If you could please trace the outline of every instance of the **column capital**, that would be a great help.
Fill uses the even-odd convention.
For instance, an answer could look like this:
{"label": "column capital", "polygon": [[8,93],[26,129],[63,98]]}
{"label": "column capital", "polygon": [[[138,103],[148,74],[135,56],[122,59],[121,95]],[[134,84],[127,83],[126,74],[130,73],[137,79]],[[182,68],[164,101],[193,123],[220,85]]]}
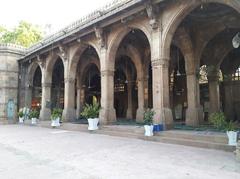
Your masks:
{"label": "column capital", "polygon": [[102,77],[107,76],[114,76],[114,70],[103,70],[102,69],[101,74]]}
{"label": "column capital", "polygon": [[208,75],[207,77],[209,82],[210,82],[213,81],[211,82],[218,81],[219,80],[219,76],[216,74],[212,75]]}
{"label": "column capital", "polygon": [[64,81],[64,83],[68,83],[73,84],[75,83],[75,78],[65,78]]}
{"label": "column capital", "polygon": [[52,83],[48,83],[44,82],[46,83],[42,83],[42,87],[49,87],[49,89],[52,85]]}
{"label": "column capital", "polygon": [[170,59],[168,58],[156,58],[158,59],[154,59],[150,62],[152,63],[152,67],[157,67],[161,66],[165,67],[169,67],[169,63]]}

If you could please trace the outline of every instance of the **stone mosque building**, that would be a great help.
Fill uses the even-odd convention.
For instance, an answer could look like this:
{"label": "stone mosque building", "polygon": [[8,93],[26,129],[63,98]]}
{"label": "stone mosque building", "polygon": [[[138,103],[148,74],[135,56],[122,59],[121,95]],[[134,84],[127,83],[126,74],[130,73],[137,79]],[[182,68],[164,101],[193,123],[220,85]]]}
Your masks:
{"label": "stone mosque building", "polygon": [[130,119],[140,123],[143,119],[143,111],[147,108],[153,108],[156,113],[154,117],[154,123],[164,124],[166,128],[171,127],[176,122],[180,121],[190,126],[197,126],[207,120],[210,113],[223,111],[227,118],[240,121],[240,49],[233,47],[232,40],[240,30],[240,0],[116,0],[103,8],[88,15],[27,49],[13,45],[0,45],[0,105],[0,123],[15,122],[19,107],[40,108],[40,120],[50,120],[51,109],[58,107],[63,109],[63,121],[73,121],[78,118],[84,104],[96,100],[101,104],[100,119],[100,124],[110,124],[122,119]]}

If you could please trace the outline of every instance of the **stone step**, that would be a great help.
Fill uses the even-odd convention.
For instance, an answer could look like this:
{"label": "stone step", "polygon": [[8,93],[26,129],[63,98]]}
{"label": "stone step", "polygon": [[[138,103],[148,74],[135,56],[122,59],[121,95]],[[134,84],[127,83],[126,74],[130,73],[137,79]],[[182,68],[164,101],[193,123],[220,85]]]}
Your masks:
{"label": "stone step", "polygon": [[[96,134],[100,134],[112,136],[132,138],[150,141],[157,142],[165,143],[182,145],[196,147],[221,150],[228,151],[234,151],[236,147],[231,146],[227,145],[227,137],[223,134],[202,132],[186,131],[180,131],[174,130],[170,131],[166,131],[155,134],[155,136],[149,137],[144,136],[144,128],[141,126],[101,126],[99,130],[93,131],[88,131],[88,125],[81,124],[63,123],[61,127],[58,127],[58,129],[73,131],[86,132]],[[52,128],[50,125],[50,121],[41,121],[37,126],[41,127]],[[26,125],[30,125],[30,123],[26,123]]]}
{"label": "stone step", "polygon": [[192,131],[191,132],[185,131],[181,131],[171,130],[173,131],[168,131],[157,133],[156,135],[164,137],[178,138],[182,139],[191,140],[197,140],[199,141],[219,143],[226,144],[228,143],[228,139],[226,134],[224,133],[209,132],[205,131],[207,132],[200,131],[202,132]]}
{"label": "stone step", "polygon": [[198,140],[194,140],[177,138],[169,137],[157,136],[147,137],[142,134],[126,133],[128,132],[123,133],[118,131],[116,131],[99,130],[94,133],[100,134],[112,136],[125,137],[139,139],[156,142],[166,143],[173,144],[189,146],[196,147],[212,149],[221,150],[225,151],[232,152],[236,149],[235,148],[234,146],[230,146],[226,144],[221,143],[204,141]]}

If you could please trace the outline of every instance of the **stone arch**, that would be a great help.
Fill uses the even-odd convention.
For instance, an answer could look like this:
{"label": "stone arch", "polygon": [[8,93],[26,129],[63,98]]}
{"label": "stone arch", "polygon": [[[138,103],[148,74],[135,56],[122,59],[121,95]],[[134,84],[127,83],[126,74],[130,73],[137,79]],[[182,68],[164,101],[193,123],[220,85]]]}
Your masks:
{"label": "stone arch", "polygon": [[40,65],[35,61],[33,62],[29,65],[27,75],[28,73],[28,79],[27,83],[31,86],[33,86],[33,81],[35,73],[38,67],[40,67],[41,73],[42,75],[42,69]]}
{"label": "stone arch", "polygon": [[52,81],[52,75],[54,67],[54,64],[55,66],[57,60],[60,59],[61,59],[64,67],[64,76],[65,74],[65,69],[66,67],[64,59],[60,58],[62,57],[60,56],[55,53],[52,54],[47,57],[46,62],[45,75],[44,73],[45,77],[42,80],[46,79],[45,80],[44,82],[47,83],[51,83]]}
{"label": "stone arch", "polygon": [[114,33],[112,38],[111,39],[109,43],[109,47],[107,52],[108,56],[108,65],[109,69],[114,69],[115,63],[115,59],[117,52],[118,49],[121,43],[126,36],[134,29],[140,30],[143,34],[147,37],[150,48],[151,49],[151,34],[148,29],[144,26],[143,25],[139,25],[135,24],[136,25],[131,25],[127,28],[121,28]]}
{"label": "stone arch", "polygon": [[126,51],[124,51],[118,55],[125,55],[129,57],[130,57],[130,58],[134,65],[136,69],[137,75],[137,79],[141,79],[143,76],[143,67],[140,53],[139,53],[138,49],[131,45],[128,45]]}
{"label": "stone arch", "polygon": [[77,46],[71,49],[71,53],[69,54],[73,54],[70,57],[69,73],[69,77],[71,78],[75,78],[76,74],[77,74],[77,70],[78,64],[81,59],[82,54],[86,51],[89,46],[93,48],[95,51],[99,59],[100,57],[100,51],[96,43],[91,41],[89,42],[82,44],[84,45]]}
{"label": "stone arch", "polygon": [[[179,5],[176,3],[174,4],[178,6],[173,6],[174,10],[168,10],[168,13],[167,11],[166,16],[168,16],[167,20],[168,22],[165,27],[162,36],[162,42],[163,42],[162,46],[163,46],[162,50],[163,56],[168,57],[169,57],[170,53],[170,46],[174,35],[176,31],[180,24],[187,15],[196,8],[203,3],[200,1],[190,1],[182,3]],[[228,1],[222,0],[210,0],[206,2],[209,3],[216,3],[220,4],[225,5],[232,8],[238,12],[240,13],[240,2],[237,0]]]}

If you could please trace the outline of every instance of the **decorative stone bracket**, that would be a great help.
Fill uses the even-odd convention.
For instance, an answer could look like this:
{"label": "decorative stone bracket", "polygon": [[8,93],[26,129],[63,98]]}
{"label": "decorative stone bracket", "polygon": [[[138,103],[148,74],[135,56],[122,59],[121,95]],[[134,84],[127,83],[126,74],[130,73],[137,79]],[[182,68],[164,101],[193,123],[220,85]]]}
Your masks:
{"label": "decorative stone bracket", "polygon": [[41,67],[41,68],[45,69],[46,65],[46,58],[42,56],[38,55],[37,56],[37,62]]}
{"label": "decorative stone bracket", "polygon": [[98,42],[101,48],[106,48],[106,38],[105,33],[104,33],[102,28],[96,27],[94,28],[96,37],[98,40]]}
{"label": "decorative stone bracket", "polygon": [[158,11],[159,11],[157,6],[153,6],[152,2],[150,1],[148,1],[145,5],[147,13],[148,16],[150,20],[149,19],[149,23],[152,28],[153,29],[157,29],[158,27],[157,17],[156,15]]}
{"label": "decorative stone bracket", "polygon": [[65,62],[68,58],[68,55],[67,48],[61,45],[59,45],[58,48],[59,52],[57,53]]}

